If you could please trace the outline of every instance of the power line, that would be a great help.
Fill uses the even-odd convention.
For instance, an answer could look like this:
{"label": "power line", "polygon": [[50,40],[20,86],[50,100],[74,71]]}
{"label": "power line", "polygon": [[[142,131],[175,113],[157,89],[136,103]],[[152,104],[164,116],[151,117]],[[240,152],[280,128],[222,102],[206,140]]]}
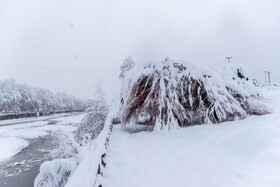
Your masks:
{"label": "power line", "polygon": [[57,67],[51,66],[53,67],[47,66],[29,66],[11,65],[0,65],[1,70],[3,68],[22,70],[35,71],[51,71],[68,72],[109,72],[113,71],[120,68],[112,66],[94,68],[92,67]]}

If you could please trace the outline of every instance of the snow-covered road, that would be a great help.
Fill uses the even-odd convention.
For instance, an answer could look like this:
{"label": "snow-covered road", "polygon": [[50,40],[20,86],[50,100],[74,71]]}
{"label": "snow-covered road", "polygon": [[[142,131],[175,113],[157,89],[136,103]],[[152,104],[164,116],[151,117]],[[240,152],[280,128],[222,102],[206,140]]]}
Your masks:
{"label": "snow-covered road", "polygon": [[110,146],[106,160],[107,164],[102,180],[105,187],[168,187],[172,186],[181,187],[189,186],[194,187],[243,187],[256,187],[258,186],[263,187],[280,186],[280,108],[279,91],[270,91],[265,94],[267,100],[267,104],[274,112],[271,114],[263,116],[251,116],[244,120],[223,123],[216,125],[200,125],[183,128],[177,131],[169,132],[145,132],[131,133],[120,128],[120,126],[114,126],[110,142]]}

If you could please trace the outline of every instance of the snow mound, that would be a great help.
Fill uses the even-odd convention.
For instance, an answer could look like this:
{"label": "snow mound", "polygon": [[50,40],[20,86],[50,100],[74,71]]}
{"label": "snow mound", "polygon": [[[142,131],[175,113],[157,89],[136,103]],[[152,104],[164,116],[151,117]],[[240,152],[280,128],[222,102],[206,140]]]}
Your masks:
{"label": "snow mound", "polygon": [[43,163],[40,167],[40,171],[39,175],[36,178],[34,182],[34,186],[37,187],[45,187],[47,186],[51,187],[60,186],[64,186],[66,183],[68,178],[72,175],[72,171],[76,170],[77,165],[75,161],[74,160],[66,159],[56,159],[58,160],[48,161]]}
{"label": "snow mound", "polygon": [[126,79],[123,83],[121,97],[122,104],[121,111],[122,124],[127,124],[133,121],[153,126],[154,129],[169,130],[188,125],[210,123],[217,123],[239,119],[243,119],[249,115],[260,115],[270,113],[270,111],[260,100],[260,94],[246,75],[246,71],[241,68],[230,65],[222,71],[218,71],[184,62],[167,59],[161,62],[146,64],[133,69],[126,73]]}

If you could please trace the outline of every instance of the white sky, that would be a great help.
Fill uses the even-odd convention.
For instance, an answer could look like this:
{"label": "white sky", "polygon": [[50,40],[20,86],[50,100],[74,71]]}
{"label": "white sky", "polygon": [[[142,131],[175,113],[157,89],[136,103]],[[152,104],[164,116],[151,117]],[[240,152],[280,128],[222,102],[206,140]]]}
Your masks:
{"label": "white sky", "polygon": [[232,62],[238,64],[245,64],[250,68],[253,75],[261,81],[264,81],[263,69],[272,71],[272,82],[280,82],[279,63],[280,41],[280,0],[274,0],[140,0],[23,0],[0,0],[0,79],[14,78],[20,83],[26,83],[32,86],[46,88],[55,91],[63,91],[84,98],[94,98],[94,83],[101,82],[109,100],[117,94],[121,83],[118,79],[119,67],[125,57],[130,55],[138,63],[166,58],[179,59],[198,64],[203,64],[213,67],[223,67],[226,56],[232,56]]}

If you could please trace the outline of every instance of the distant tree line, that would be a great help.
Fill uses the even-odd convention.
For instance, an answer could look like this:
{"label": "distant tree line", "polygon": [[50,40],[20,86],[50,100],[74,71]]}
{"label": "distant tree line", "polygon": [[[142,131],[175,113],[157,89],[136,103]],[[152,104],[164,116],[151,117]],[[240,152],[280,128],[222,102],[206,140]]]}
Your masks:
{"label": "distant tree line", "polygon": [[9,113],[35,113],[37,112],[42,114],[47,113],[59,113],[65,111],[65,112],[78,111],[84,110],[94,105],[95,101],[91,100],[85,100],[74,97],[65,93],[54,93],[48,90],[40,88],[31,87],[27,85],[23,84],[16,83],[15,79],[9,79],[2,81],[0,79],[0,112],[3,115]]}

